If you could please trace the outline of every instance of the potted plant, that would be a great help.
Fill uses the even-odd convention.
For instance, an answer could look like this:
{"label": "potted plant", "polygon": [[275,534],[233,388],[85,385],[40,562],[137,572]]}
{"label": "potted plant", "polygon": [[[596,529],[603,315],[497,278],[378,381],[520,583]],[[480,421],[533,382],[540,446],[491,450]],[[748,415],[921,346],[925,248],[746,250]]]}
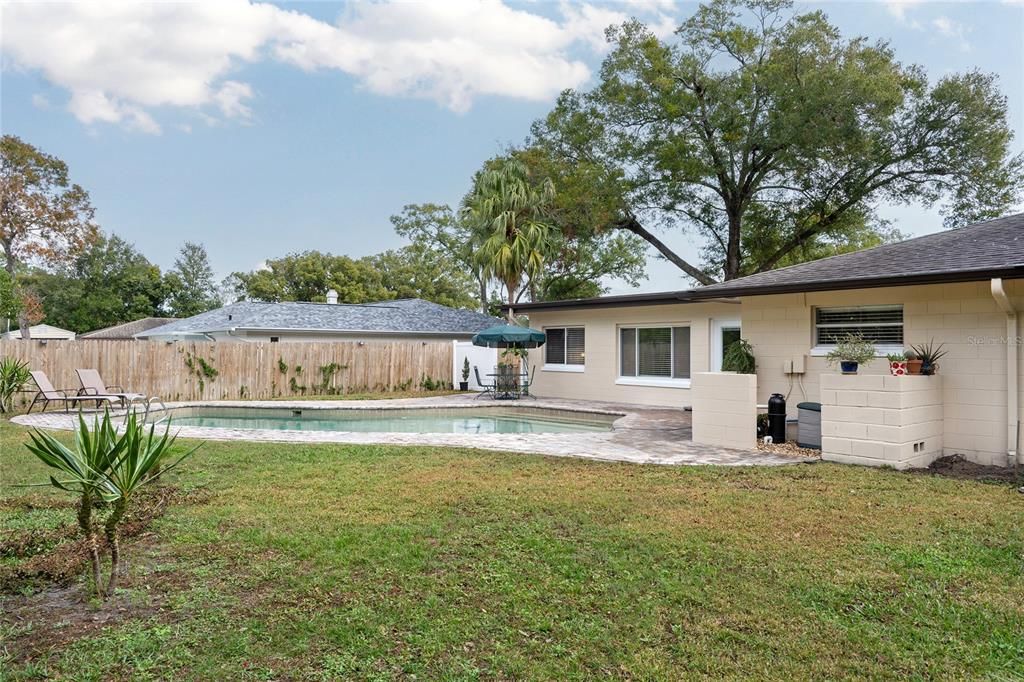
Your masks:
{"label": "potted plant", "polygon": [[919,357],[921,361],[921,375],[931,375],[935,374],[938,368],[938,360],[947,354],[942,343],[936,344],[933,339],[928,342],[920,345],[912,346],[913,350]]}
{"label": "potted plant", "polygon": [[903,352],[898,353],[891,353],[886,356],[889,362],[891,376],[903,376],[907,374],[907,354]]}
{"label": "potted plant", "polygon": [[910,375],[921,375],[922,361],[916,352],[910,350],[905,352],[907,367],[907,373]]}
{"label": "potted plant", "polygon": [[462,380],[459,386],[461,391],[469,391],[469,385],[470,365],[468,357],[463,360],[464,361],[462,369]]}
{"label": "potted plant", "polygon": [[859,366],[875,358],[876,353],[874,344],[866,339],[861,335],[848,333],[839,340],[835,348],[827,356],[828,363],[832,365],[839,364],[843,374],[856,374]]}

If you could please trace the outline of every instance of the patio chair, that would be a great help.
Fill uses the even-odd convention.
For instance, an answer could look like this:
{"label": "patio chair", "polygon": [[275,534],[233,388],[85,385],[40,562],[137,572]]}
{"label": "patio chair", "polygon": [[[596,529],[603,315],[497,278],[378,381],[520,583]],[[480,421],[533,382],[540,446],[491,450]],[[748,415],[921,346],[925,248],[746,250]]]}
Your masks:
{"label": "patio chair", "polygon": [[536,400],[536,397],[530,393],[530,389],[533,384],[535,376],[536,364],[530,368],[529,375],[524,374],[521,388],[520,395],[532,398]]}
{"label": "patio chair", "polygon": [[480,375],[478,366],[473,366],[476,382],[483,390],[474,398],[478,400],[481,396],[489,394],[494,395],[495,385],[494,383],[489,384],[485,384],[482,380]]}
{"label": "patio chair", "polygon": [[69,404],[80,404],[86,401],[96,401],[98,406],[102,401],[109,404],[120,401],[117,396],[103,395],[80,396],[71,394],[71,389],[55,389],[44,371],[30,371],[30,375],[36,385],[38,391],[26,412],[30,412],[37,403],[42,402],[41,412],[45,410],[51,402],[60,402],[64,404],[65,411],[69,411]]}
{"label": "patio chair", "polygon": [[113,396],[119,399],[121,407],[127,407],[134,402],[145,402],[147,398],[144,394],[127,392],[120,386],[114,385],[107,386],[102,379],[98,371],[94,369],[75,369],[82,387],[77,394],[81,396]]}

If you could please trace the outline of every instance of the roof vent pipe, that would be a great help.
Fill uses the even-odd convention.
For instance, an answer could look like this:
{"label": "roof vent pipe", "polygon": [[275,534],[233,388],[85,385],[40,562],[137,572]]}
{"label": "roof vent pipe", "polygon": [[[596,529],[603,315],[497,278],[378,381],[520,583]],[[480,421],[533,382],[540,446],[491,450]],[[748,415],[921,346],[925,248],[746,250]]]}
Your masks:
{"label": "roof vent pipe", "polygon": [[1018,465],[1019,447],[1019,404],[1018,381],[1018,331],[1017,312],[1004,289],[1002,278],[992,278],[991,283],[991,293],[998,306],[1006,314],[1007,330],[1006,346],[1007,355],[1007,466],[1014,466]]}
{"label": "roof vent pipe", "polygon": [[338,292],[332,288],[327,291],[326,296],[326,301],[328,304],[335,305],[338,303]]}

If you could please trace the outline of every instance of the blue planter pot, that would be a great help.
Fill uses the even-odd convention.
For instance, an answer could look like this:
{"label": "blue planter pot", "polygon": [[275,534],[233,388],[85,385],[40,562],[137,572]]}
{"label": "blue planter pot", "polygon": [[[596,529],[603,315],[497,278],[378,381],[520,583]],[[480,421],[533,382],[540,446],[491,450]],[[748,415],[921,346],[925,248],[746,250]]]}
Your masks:
{"label": "blue planter pot", "polygon": [[842,374],[856,374],[858,369],[858,362],[842,361],[840,362],[841,370]]}

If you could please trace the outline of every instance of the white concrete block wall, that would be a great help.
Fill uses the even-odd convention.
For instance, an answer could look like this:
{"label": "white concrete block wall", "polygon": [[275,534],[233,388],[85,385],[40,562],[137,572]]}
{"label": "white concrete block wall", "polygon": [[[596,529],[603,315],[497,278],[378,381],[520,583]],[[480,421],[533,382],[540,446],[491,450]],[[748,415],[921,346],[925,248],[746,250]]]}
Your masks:
{"label": "white concrete block wall", "polygon": [[677,386],[641,385],[619,383],[619,328],[634,325],[690,326],[691,360],[691,374],[708,370],[710,361],[710,323],[715,318],[739,319],[741,305],[732,303],[680,304],[529,311],[529,326],[538,329],[561,326],[583,327],[585,331],[585,363],[580,371],[563,371],[544,367],[544,347],[530,351],[530,364],[537,367],[533,393],[539,396],[589,400],[605,400],[648,405],[683,407],[693,405],[692,388],[683,381]]}
{"label": "white concrete block wall", "polygon": [[756,448],[757,380],[756,375],[714,372],[703,372],[692,375],[691,396],[693,401],[692,424],[693,442],[729,448],[750,449]]}
{"label": "white concrete block wall", "polygon": [[[813,341],[813,311],[815,307],[903,304],[905,346],[933,341],[945,344],[948,355],[939,362],[944,405],[943,454],[960,454],[981,464],[1007,465],[1006,398],[1007,317],[998,309],[990,293],[989,281],[979,282],[748,297],[742,301],[743,337],[753,344],[757,360],[759,401],[765,403],[772,392],[788,393],[789,416],[796,417],[796,405],[804,400],[825,402],[820,378],[837,374],[837,369],[829,367],[824,357],[810,357]],[[1024,311],[1024,280],[1005,281],[1006,289],[1018,310]],[[804,356],[806,372],[800,378],[783,374],[783,362],[795,356]],[[860,368],[864,374],[882,375],[888,371],[885,357]],[[1024,389],[1024,361],[1020,386]]]}
{"label": "white concrete block wall", "polygon": [[943,378],[939,376],[912,376],[823,374],[820,378],[821,392],[822,458],[826,460],[876,466],[889,466],[900,469],[926,466],[943,454],[944,416]]}

